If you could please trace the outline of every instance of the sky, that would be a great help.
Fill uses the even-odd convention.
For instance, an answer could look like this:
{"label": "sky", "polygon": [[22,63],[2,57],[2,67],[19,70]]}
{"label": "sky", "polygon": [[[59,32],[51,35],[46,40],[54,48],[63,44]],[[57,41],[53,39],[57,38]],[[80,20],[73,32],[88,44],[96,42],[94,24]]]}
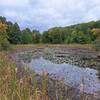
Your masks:
{"label": "sky", "polygon": [[83,22],[88,22],[94,20],[99,20],[100,18],[100,0],[0,0],[0,16],[5,16],[9,21],[16,22],[19,24],[22,29],[28,27],[31,29],[36,29],[42,31],[44,31],[48,29],[53,27],[66,26]]}

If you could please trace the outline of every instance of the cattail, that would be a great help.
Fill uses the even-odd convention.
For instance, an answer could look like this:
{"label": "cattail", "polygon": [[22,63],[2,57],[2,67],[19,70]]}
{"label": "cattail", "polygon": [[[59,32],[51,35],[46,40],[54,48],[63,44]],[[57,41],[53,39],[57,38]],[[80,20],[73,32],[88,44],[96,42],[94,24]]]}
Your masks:
{"label": "cattail", "polygon": [[18,72],[18,68],[16,66],[15,70],[16,74]]}
{"label": "cattail", "polygon": [[23,83],[23,79],[20,79],[19,84],[22,85]]}

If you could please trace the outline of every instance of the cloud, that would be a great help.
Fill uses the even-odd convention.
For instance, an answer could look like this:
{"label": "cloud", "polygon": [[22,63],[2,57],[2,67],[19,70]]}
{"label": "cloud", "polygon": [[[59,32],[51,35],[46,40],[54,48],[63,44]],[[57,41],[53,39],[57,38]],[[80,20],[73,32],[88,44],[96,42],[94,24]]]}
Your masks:
{"label": "cloud", "polygon": [[0,0],[0,5],[1,5],[9,7],[23,7],[29,3],[29,0],[23,0],[25,1],[19,0]]}
{"label": "cloud", "polygon": [[30,28],[34,28],[38,29],[42,31],[55,26],[66,26],[72,24],[83,22],[87,22],[88,21],[100,19],[100,0],[23,0],[0,0],[0,14],[6,17],[7,17],[7,19],[12,21],[15,22],[17,21],[19,24],[21,28],[30,27]]}

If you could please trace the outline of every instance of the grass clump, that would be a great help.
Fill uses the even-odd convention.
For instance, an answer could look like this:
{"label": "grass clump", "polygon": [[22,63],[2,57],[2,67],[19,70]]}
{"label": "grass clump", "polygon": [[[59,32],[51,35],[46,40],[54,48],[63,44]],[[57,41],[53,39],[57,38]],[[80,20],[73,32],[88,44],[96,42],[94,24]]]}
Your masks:
{"label": "grass clump", "polygon": [[[44,89],[45,89],[46,82],[46,80],[44,85],[42,83],[41,87],[43,85],[43,88],[39,89],[38,85],[37,87],[37,82],[35,78],[36,73],[35,75],[35,73],[30,71],[25,67],[25,70],[24,68],[18,69],[14,63],[15,62],[13,62],[10,60],[9,59],[5,54],[4,52],[0,52],[0,100],[42,100],[41,98],[41,96],[43,92],[43,96],[42,98],[46,98],[44,96],[46,96],[45,93],[46,93]],[[38,94],[40,94],[41,92],[41,95]]]}

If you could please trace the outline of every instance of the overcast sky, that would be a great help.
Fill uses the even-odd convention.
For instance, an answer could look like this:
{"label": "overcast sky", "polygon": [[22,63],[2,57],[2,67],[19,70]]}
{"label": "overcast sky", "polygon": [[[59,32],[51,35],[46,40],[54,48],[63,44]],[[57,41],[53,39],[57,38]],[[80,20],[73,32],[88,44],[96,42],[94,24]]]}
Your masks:
{"label": "overcast sky", "polygon": [[100,19],[100,0],[0,0],[0,15],[3,16],[4,16],[9,20],[13,22],[18,22],[18,23],[22,29],[23,28],[28,27],[32,29],[35,28],[41,31],[47,30],[49,28],[56,26],[66,26],[72,24],[80,23],[83,22],[87,22],[92,20],[96,20]]}

